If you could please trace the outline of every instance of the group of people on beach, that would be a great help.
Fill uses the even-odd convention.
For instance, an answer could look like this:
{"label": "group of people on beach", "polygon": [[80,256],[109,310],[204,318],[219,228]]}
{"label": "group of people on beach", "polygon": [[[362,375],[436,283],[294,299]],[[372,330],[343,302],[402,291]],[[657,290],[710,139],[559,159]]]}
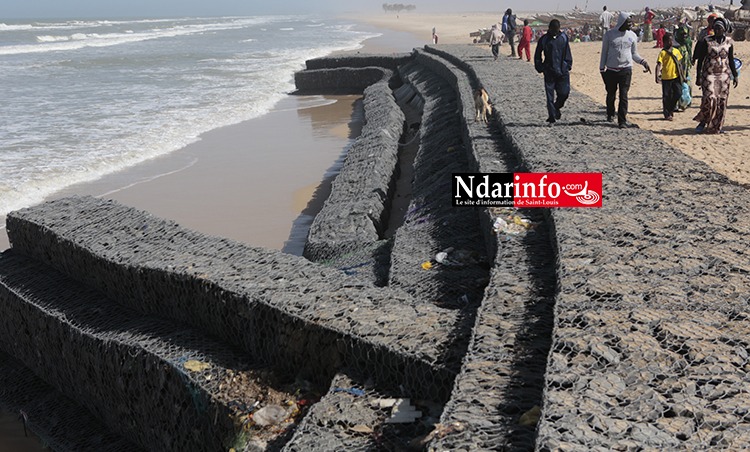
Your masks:
{"label": "group of people on beach", "polygon": [[[517,33],[516,17],[510,8],[508,8],[502,18],[501,23],[501,28],[498,29],[497,24],[493,24],[491,28],[490,39],[490,46],[495,60],[498,59],[500,46],[505,39],[508,42],[511,50],[509,57],[516,57],[516,51],[515,40]],[[530,26],[528,19],[525,19],[519,37],[519,42],[517,48],[518,58],[523,59],[522,53],[525,52],[527,61],[531,61],[531,43],[534,38],[534,32]]]}
{"label": "group of people on beach", "polygon": [[[700,109],[694,120],[698,122],[696,133],[723,133],[723,126],[726,114],[730,84],[736,88],[738,84],[738,73],[735,64],[732,39],[727,35],[728,23],[725,19],[716,16],[709,17],[708,26],[700,33],[692,55],[689,32],[679,24],[673,33],[665,32],[662,36],[662,49],[657,59],[655,81],[662,85],[662,109],[665,120],[672,121],[674,112],[686,109],[691,103],[690,69],[696,65],[696,84],[702,88],[702,97]],[[622,12],[618,16],[615,26],[606,30],[603,37],[599,69],[605,86],[607,121],[612,122],[616,119],[620,128],[632,127],[627,120],[628,108],[628,93],[631,82],[634,63],[643,66],[645,72],[651,73],[650,65],[637,51],[638,36],[632,31],[633,23],[630,13]],[[567,35],[561,32],[560,20],[554,19],[549,23],[548,32],[538,41],[535,53],[535,69],[544,76],[548,115],[547,122],[554,123],[561,118],[561,111],[570,93],[570,71],[572,67],[572,53]],[[602,24],[610,24],[605,16]],[[615,101],[619,96],[619,102],[615,110]],[[651,34],[649,26],[646,33]]]}
{"label": "group of people on beach", "polygon": [[[648,7],[646,7],[642,17],[642,23],[637,29],[633,28],[633,30],[637,37],[639,42],[650,42],[654,39],[657,43],[656,47],[661,47],[660,43],[664,33],[667,32],[665,24],[660,24],[659,28],[655,30],[652,29],[654,19],[656,18],[656,14]],[[611,27],[612,23],[616,16],[614,14],[607,10],[607,6],[605,5],[602,12],[599,17],[598,25],[602,28],[604,35]]]}

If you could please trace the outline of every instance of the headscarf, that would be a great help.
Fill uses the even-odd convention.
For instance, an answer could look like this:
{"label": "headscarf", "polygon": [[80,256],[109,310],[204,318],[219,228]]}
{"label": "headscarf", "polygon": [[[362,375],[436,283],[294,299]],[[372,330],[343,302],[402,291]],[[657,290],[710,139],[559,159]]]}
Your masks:
{"label": "headscarf", "polygon": [[725,19],[718,17],[714,20],[712,28],[715,27],[719,26],[720,27],[725,31],[728,29],[727,24]]}

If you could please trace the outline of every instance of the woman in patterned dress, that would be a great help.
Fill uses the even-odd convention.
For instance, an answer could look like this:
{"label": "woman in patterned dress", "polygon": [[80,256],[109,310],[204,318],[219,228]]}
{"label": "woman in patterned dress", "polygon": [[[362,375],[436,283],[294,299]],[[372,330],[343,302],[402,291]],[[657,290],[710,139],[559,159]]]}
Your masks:
{"label": "woman in patterned dress", "polygon": [[738,82],[738,76],[734,61],[733,48],[733,40],[725,35],[727,25],[724,19],[718,18],[713,23],[714,36],[708,36],[696,45],[695,54],[697,70],[696,84],[702,87],[703,94],[699,113],[693,119],[700,122],[695,132],[722,133],[722,128],[724,123],[730,86],[730,74],[733,78],[733,85],[736,89]]}

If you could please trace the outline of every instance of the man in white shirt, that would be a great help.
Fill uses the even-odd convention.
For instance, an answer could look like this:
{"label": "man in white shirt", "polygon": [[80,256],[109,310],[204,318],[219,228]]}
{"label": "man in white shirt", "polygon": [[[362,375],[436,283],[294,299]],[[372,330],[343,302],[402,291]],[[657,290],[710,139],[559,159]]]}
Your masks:
{"label": "man in white shirt", "polygon": [[607,6],[603,6],[603,11],[599,18],[600,25],[603,30],[603,34],[607,32],[610,28],[612,20],[614,16],[612,13],[607,10]]}

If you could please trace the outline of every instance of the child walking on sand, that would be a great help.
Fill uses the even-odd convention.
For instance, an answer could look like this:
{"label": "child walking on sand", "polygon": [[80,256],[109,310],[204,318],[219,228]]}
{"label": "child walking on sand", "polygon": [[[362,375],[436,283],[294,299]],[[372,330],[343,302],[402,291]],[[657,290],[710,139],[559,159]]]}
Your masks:
{"label": "child walking on sand", "polygon": [[672,47],[672,33],[665,33],[663,37],[663,49],[658,56],[655,74],[655,80],[657,84],[661,82],[662,88],[662,101],[664,118],[669,121],[673,121],[673,112],[677,109],[677,105],[682,93],[682,83],[684,76],[681,71],[682,68],[680,60],[682,60],[683,56],[678,49]]}

